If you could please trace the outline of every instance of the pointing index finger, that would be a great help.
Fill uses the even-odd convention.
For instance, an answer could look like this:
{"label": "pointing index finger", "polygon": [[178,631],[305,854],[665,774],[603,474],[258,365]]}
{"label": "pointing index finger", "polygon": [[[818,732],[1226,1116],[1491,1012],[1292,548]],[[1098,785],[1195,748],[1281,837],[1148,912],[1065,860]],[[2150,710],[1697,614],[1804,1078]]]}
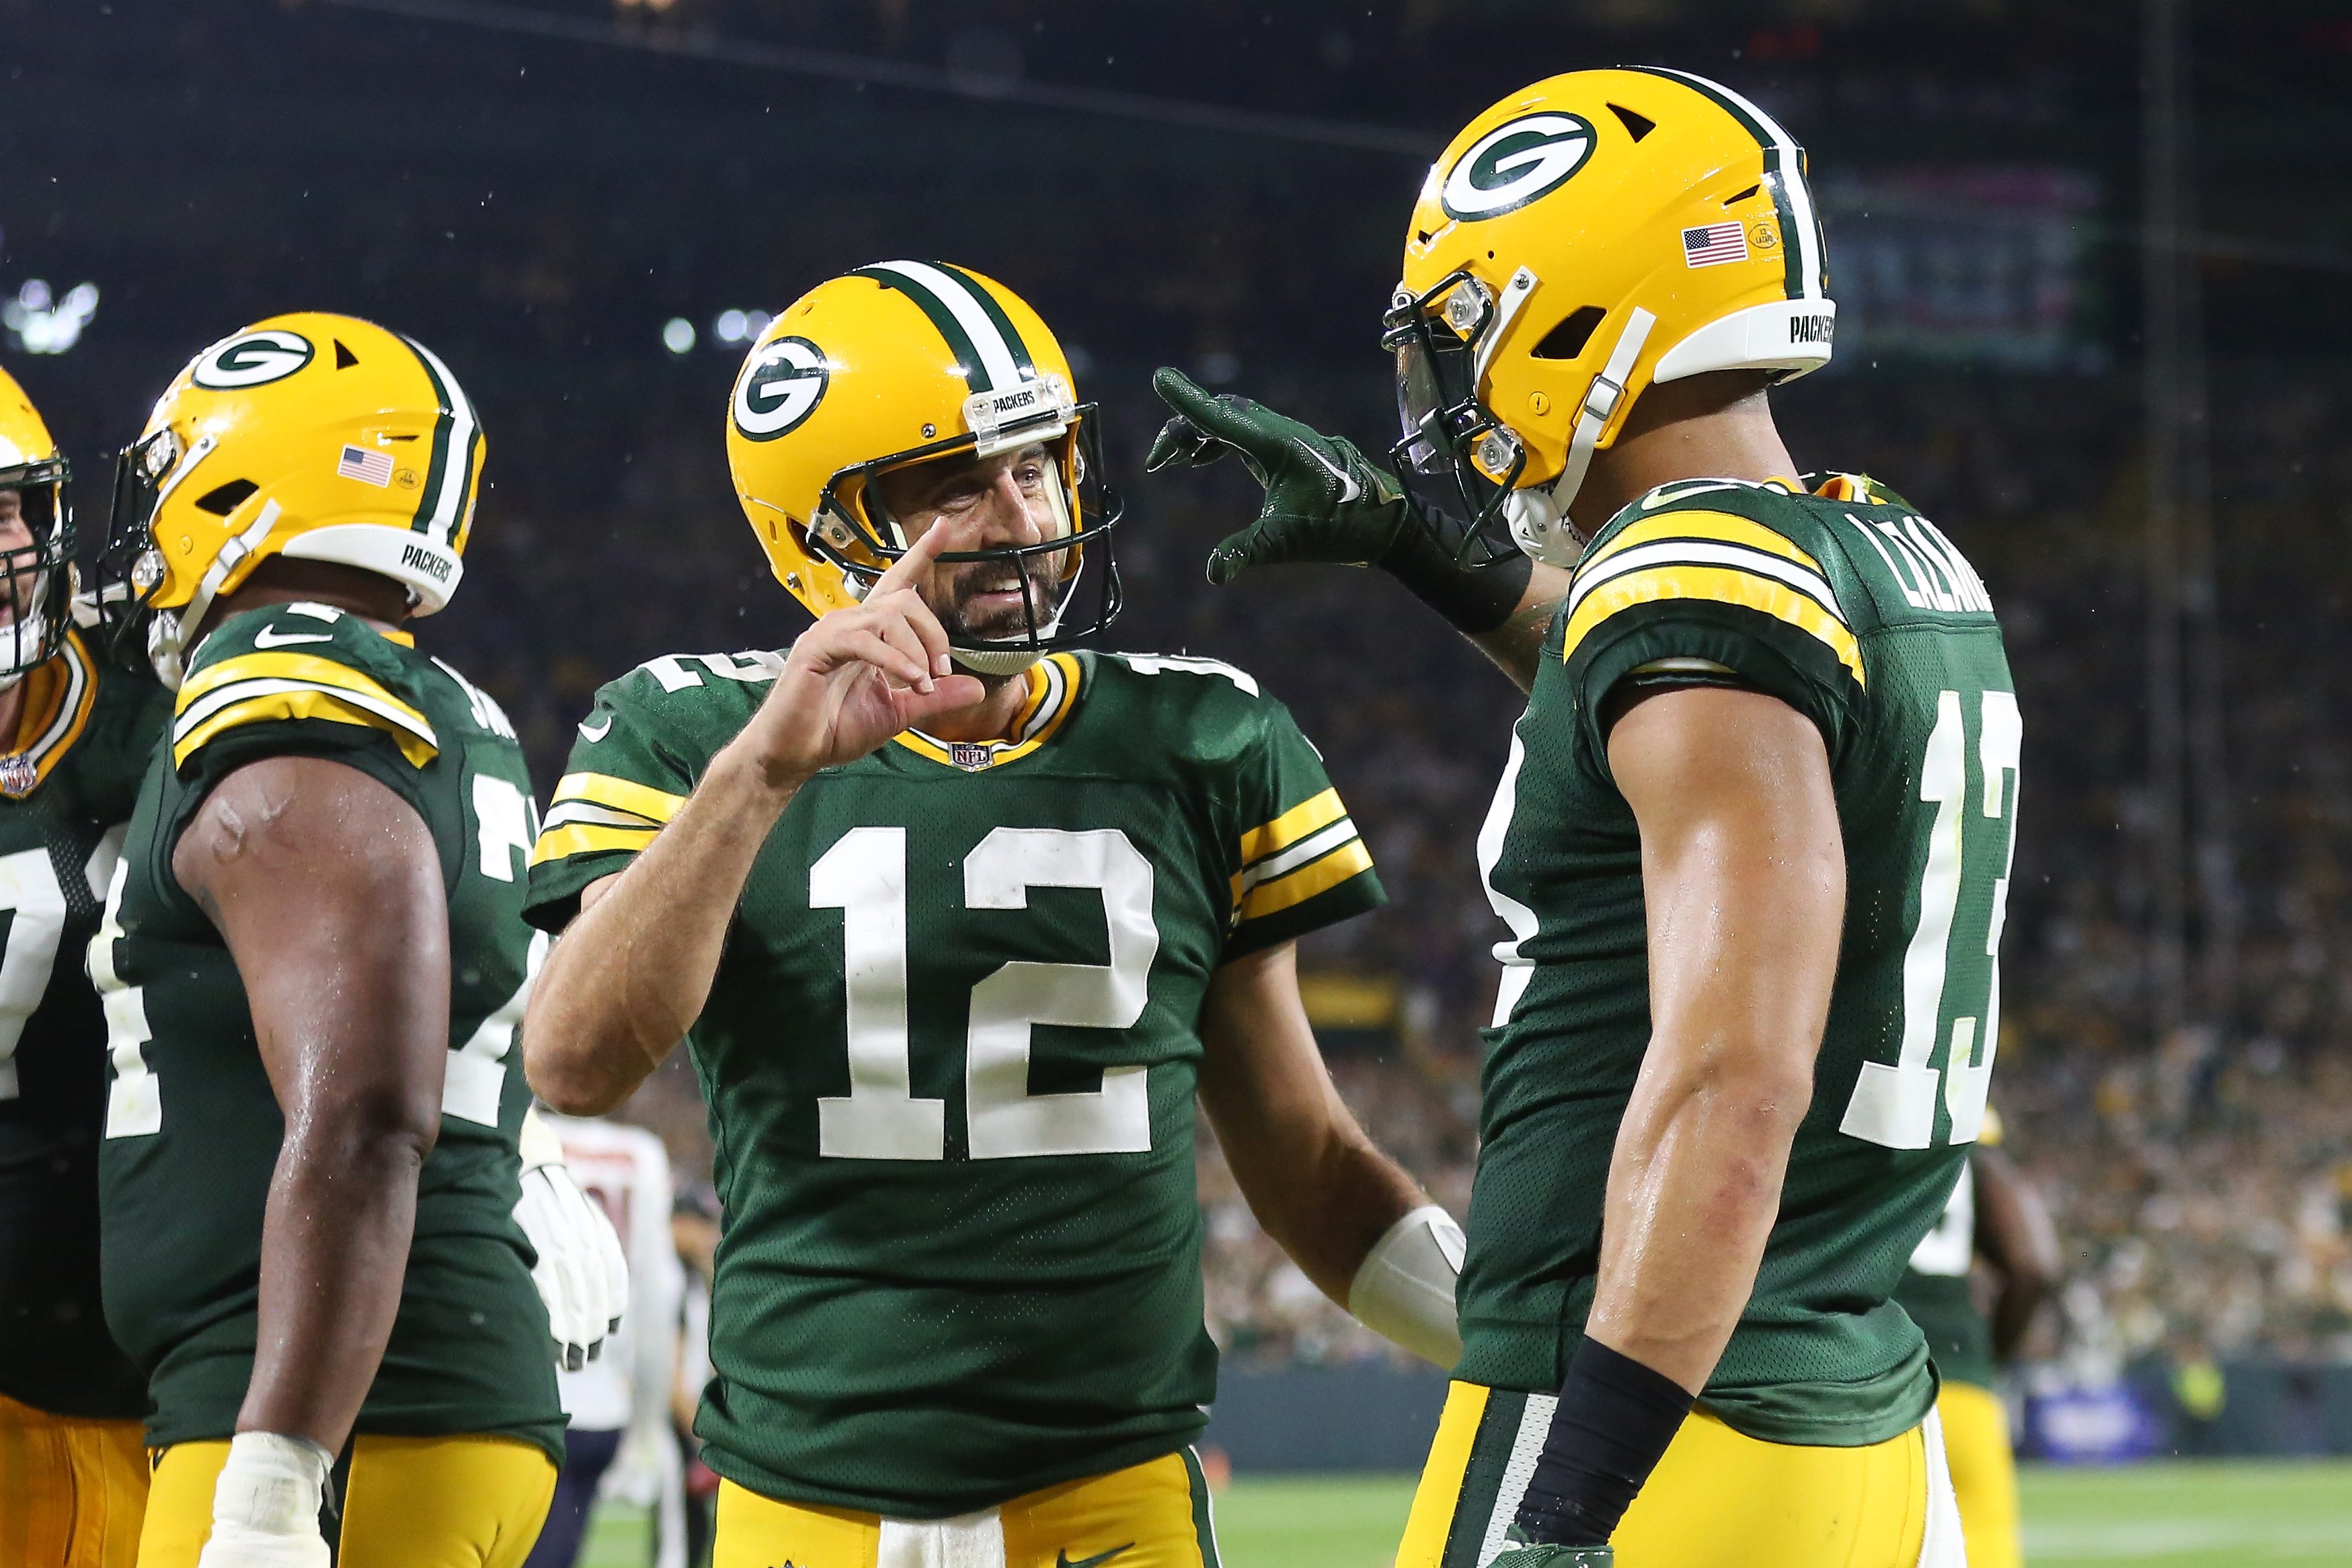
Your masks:
{"label": "pointing index finger", "polygon": [[935,522],[913,542],[868,592],[869,598],[909,585],[917,575],[928,567],[945,548],[947,530]]}

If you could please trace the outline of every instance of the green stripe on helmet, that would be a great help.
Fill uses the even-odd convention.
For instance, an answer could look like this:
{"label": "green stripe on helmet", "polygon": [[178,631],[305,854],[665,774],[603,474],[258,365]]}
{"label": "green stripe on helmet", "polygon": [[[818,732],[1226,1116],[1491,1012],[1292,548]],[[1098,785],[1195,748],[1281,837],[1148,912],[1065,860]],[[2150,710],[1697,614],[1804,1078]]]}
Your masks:
{"label": "green stripe on helmet", "polygon": [[1739,103],[1713,84],[1687,73],[1660,68],[1637,66],[1624,68],[1675,81],[1697,92],[1726,111],[1757,141],[1764,155],[1764,164],[1774,202],[1784,263],[1784,289],[1789,299],[1807,297],[1800,226],[1788,191],[1790,178],[1804,179],[1801,166],[1791,170],[1781,147],[1771,132]]}
{"label": "green stripe on helmet", "polygon": [[940,335],[964,374],[968,391],[976,393],[992,390],[980,350],[950,309],[929,290],[898,273],[878,266],[856,268],[848,275],[866,278],[906,296],[920,309]]}
{"label": "green stripe on helmet", "polygon": [[971,274],[950,264],[934,261],[930,265],[965,286],[997,329],[1024,380],[1035,379],[1038,373],[1024,342],[992,292]]}
{"label": "green stripe on helmet", "polygon": [[401,341],[412,350],[434,391],[439,413],[435,425],[426,475],[421,488],[418,507],[411,524],[412,531],[429,532],[447,467],[451,437],[455,424],[453,395],[431,359],[419,343],[404,336]]}

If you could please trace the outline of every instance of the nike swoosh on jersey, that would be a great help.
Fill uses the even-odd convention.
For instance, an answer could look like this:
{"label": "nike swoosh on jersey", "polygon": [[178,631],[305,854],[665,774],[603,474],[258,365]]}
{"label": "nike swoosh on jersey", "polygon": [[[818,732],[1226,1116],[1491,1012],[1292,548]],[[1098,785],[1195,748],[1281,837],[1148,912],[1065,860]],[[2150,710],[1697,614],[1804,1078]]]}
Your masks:
{"label": "nike swoosh on jersey", "polygon": [[1135,1542],[1129,1542],[1097,1554],[1076,1561],[1067,1558],[1066,1548],[1058,1552],[1056,1568],[1097,1568],[1131,1549]]}
{"label": "nike swoosh on jersey", "polygon": [[257,649],[268,649],[296,645],[333,641],[333,633],[310,634],[280,634],[274,627],[265,626],[255,635],[254,647]]}
{"label": "nike swoosh on jersey", "polygon": [[601,725],[593,728],[585,721],[580,721],[577,725],[578,734],[592,743],[602,742],[611,731],[614,721],[614,717],[608,714]]}
{"label": "nike swoosh on jersey", "polygon": [[[1351,502],[1360,498],[1362,491],[1359,483],[1352,476],[1333,463],[1320,452],[1311,446],[1301,441],[1298,447],[1342,483],[1342,493],[1337,498],[1339,503]],[[1086,1568],[1086,1564],[1069,1564],[1067,1568]]]}

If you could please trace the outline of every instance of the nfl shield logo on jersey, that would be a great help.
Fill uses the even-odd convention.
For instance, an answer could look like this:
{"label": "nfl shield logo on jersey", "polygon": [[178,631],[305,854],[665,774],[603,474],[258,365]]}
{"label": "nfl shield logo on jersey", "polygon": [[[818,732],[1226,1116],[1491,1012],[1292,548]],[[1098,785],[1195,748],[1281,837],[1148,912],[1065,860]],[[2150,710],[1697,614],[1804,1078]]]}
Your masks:
{"label": "nfl shield logo on jersey", "polygon": [[982,771],[991,765],[993,748],[986,743],[951,742],[949,746],[950,760],[955,767],[967,771]]}
{"label": "nfl shield logo on jersey", "polygon": [[29,793],[38,781],[38,771],[31,757],[19,753],[0,755],[0,794],[11,798],[21,798]]}

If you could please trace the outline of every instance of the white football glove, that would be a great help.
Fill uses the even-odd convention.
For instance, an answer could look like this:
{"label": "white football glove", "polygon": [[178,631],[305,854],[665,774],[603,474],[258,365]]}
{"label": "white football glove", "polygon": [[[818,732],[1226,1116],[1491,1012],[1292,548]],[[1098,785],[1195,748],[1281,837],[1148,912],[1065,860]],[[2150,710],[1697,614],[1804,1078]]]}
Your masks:
{"label": "white football glove", "polygon": [[319,1513],[332,1457],[313,1442],[276,1433],[236,1433],[216,1484],[212,1530],[197,1561],[197,1568],[331,1568],[331,1552],[319,1529]]}
{"label": "white football glove", "polygon": [[533,1279],[547,1307],[560,1368],[575,1371],[599,1356],[604,1338],[618,1327],[628,1299],[628,1267],[620,1240],[601,1206],[577,1185],[565,1163],[561,1142],[533,1110],[527,1112],[520,1131],[521,1195],[513,1214],[538,1254]]}

